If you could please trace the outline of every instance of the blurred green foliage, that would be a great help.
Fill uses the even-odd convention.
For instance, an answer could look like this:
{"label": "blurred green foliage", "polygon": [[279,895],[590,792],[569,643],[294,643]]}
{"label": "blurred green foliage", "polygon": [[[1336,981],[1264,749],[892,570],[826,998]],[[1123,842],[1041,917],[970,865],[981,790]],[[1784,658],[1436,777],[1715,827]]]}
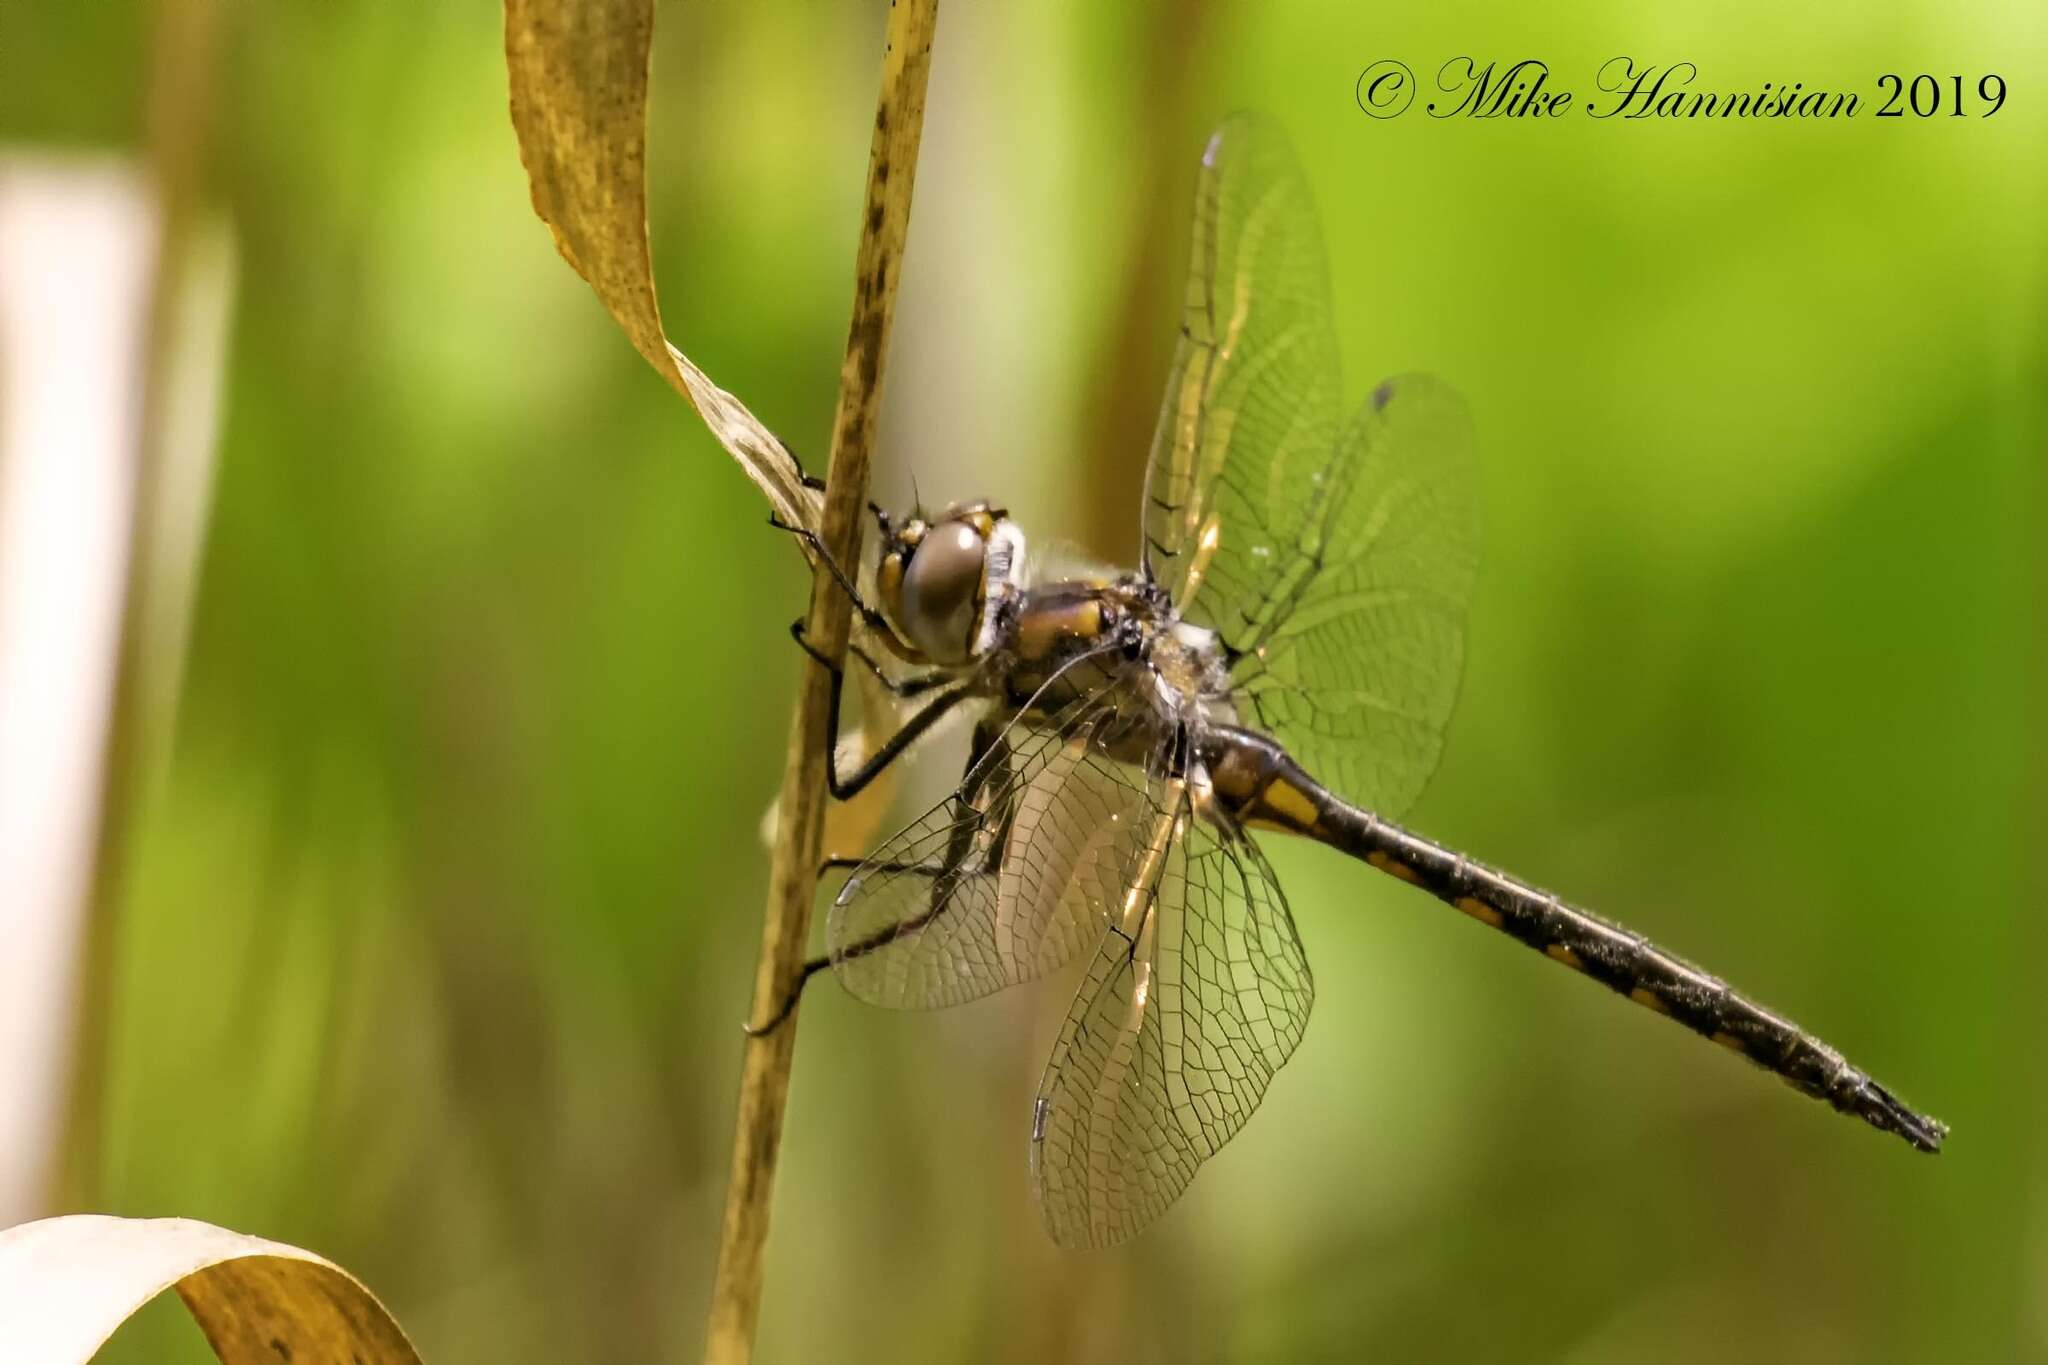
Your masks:
{"label": "blurred green foliage", "polygon": [[[1024,1167],[1030,1090],[1065,997],[1056,986],[934,1018],[870,1012],[823,983],[806,1008],[767,1285],[764,1359],[2012,1360],[2048,1357],[2048,1164],[2040,1089],[2043,789],[2044,15],[1990,3],[1809,10],[1750,0],[1679,15],[1599,3],[1571,15],[1489,0],[1398,10],[1291,0],[1117,7],[958,3],[944,12],[884,420],[883,501],[999,493],[1035,534],[1117,560],[1134,550],[1136,474],[1168,347],[1195,152],[1222,112],[1264,107],[1293,131],[1324,211],[1352,395],[1386,372],[1434,369],[1470,395],[1482,429],[1488,537],[1460,716],[1416,825],[1646,931],[1804,1021],[1955,1126],[1948,1154],[1920,1159],[1392,884],[1316,851],[1276,850],[1322,989],[1309,1037],[1253,1122],[1151,1235],[1113,1254],[1062,1257],[1038,1231]],[[755,827],[774,790],[799,657],[783,633],[807,586],[755,492],[612,328],[531,215],[507,120],[496,7],[464,3],[227,5],[209,191],[238,234],[241,272],[214,516],[171,771],[147,800],[122,917],[105,1208],[193,1216],[320,1249],[365,1278],[441,1361],[691,1359],[700,1344],[765,866]],[[843,331],[882,20],[878,2],[661,5],[651,151],[658,275],[677,342],[821,468]],[[1617,54],[1700,64],[1702,89],[1791,81],[1874,94],[1880,72],[2001,72],[2014,92],[1996,118],[1797,123],[1370,121],[1351,90],[1370,62],[1542,57],[1568,90]],[[148,7],[28,2],[0,12],[0,128],[11,143],[120,148],[140,139]],[[202,1349],[168,1316],[127,1338],[132,1359]]]}

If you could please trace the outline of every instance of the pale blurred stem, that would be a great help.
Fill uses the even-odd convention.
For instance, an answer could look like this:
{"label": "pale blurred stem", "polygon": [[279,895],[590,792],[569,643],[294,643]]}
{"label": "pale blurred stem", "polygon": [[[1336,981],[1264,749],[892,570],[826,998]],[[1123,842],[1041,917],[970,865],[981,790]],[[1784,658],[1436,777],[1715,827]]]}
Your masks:
{"label": "pale blurred stem", "polygon": [[[888,335],[907,226],[938,0],[895,0],[891,8],[857,259],[854,303],[835,416],[820,529],[826,550],[842,565],[856,565]],[[729,1189],[707,1336],[706,1361],[721,1365],[750,1359],[758,1319],[771,1196],[798,1020],[794,1013],[772,1032],[746,1040]],[[750,1019],[768,1019],[795,986],[806,950],[811,908],[815,895],[824,804],[829,675],[806,662],[786,760],[772,868]],[[843,659],[850,625],[850,603],[825,572],[815,574],[808,620],[809,637],[830,657]]]}
{"label": "pale blurred stem", "polygon": [[167,661],[149,656],[150,570],[160,562],[156,551],[166,407],[167,354],[177,302],[191,261],[196,202],[211,125],[219,12],[216,0],[161,0],[152,37],[146,137],[160,220],[147,320],[142,418],[133,474],[129,548],[114,685],[101,771],[93,860],[81,944],[62,1143],[51,1177],[51,1203],[61,1211],[88,1210],[97,1205],[104,1179],[107,1072],[118,927],[136,810],[144,794],[152,758],[166,752],[168,736],[152,732],[152,722],[167,722],[168,714],[151,714],[152,684]]}
{"label": "pale blurred stem", "polygon": [[1161,321],[1178,316],[1181,256],[1159,250],[1159,243],[1172,240],[1193,193],[1190,121],[1197,72],[1219,15],[1216,0],[1183,0],[1158,6],[1140,20],[1144,62],[1128,103],[1138,128],[1128,140],[1135,166],[1128,179],[1129,229],[1116,311],[1105,324],[1083,397],[1081,428],[1100,457],[1091,465],[1089,496],[1070,512],[1084,529],[1087,552],[1112,563],[1136,556],[1136,522],[1128,510],[1139,505],[1171,333]]}

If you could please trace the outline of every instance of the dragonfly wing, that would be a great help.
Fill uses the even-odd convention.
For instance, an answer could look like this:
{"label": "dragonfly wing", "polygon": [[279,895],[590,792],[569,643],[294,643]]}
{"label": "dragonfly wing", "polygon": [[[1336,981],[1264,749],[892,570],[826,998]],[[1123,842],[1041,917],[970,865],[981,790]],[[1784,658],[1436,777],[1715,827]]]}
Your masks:
{"label": "dragonfly wing", "polygon": [[1397,817],[1419,794],[1435,769],[1460,682],[1466,612],[1476,571],[1478,529],[1471,422],[1459,394],[1429,375],[1409,375],[1381,383],[1339,440],[1330,468],[1330,496],[1322,515],[1303,525],[1290,550],[1300,566],[1249,611],[1232,680],[1240,712],[1286,745],[1294,757],[1340,794],[1389,817]]}
{"label": "dragonfly wing", "polygon": [[1227,640],[1284,567],[1286,537],[1318,501],[1317,473],[1328,461],[1340,424],[1339,362],[1325,254],[1309,189],[1284,134],[1266,120],[1239,114],[1220,126],[1205,150],[1197,189],[1192,247],[1179,339],[1148,466],[1144,520],[1146,570],[1168,590],[1181,613],[1221,631]]}
{"label": "dragonfly wing", "polygon": [[1145,507],[1147,568],[1187,617],[1213,628],[1240,658],[1236,675],[1242,707],[1344,797],[1393,816],[1410,804],[1434,770],[1461,673],[1464,616],[1476,561],[1470,422],[1456,393],[1425,375],[1381,383],[1348,427],[1338,422],[1339,371],[1323,246],[1305,181],[1282,133],[1262,120],[1239,117],[1225,123],[1206,149],[1197,195],[1193,253],[1179,343],[1150,463]]}
{"label": "dragonfly wing", "polygon": [[1159,828],[1131,850],[1128,910],[1104,937],[1067,1018],[1038,1093],[1032,1147],[1035,1186],[1052,1239],[1066,1247],[1096,1247],[1123,1241],[1160,1215],[1183,1191],[1199,1166],[1241,1128],[1301,1038],[1314,996],[1311,974],[1282,892],[1255,844],[1241,833],[1200,819],[1181,784],[1165,783],[1168,792],[1154,802]]}
{"label": "dragonfly wing", "polygon": [[1104,753],[1121,724],[1115,687],[1079,699],[1044,721],[1017,719],[979,739],[961,788],[879,848],[844,884],[828,915],[827,938],[836,973],[849,992],[868,1002],[895,1008],[930,1008],[962,1003],[1055,970],[1096,944],[1120,895],[1126,843],[1147,797],[1141,771]]}

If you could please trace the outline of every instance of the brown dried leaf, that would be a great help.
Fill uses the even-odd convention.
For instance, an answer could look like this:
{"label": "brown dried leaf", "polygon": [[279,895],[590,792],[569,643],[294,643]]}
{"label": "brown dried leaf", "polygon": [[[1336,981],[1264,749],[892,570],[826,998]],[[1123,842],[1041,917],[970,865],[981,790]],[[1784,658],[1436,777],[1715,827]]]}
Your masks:
{"label": "brown dried leaf", "polygon": [[[819,531],[823,496],[803,483],[801,466],[745,406],[690,361],[665,335],[652,276],[646,205],[646,105],[653,23],[652,0],[506,0],[506,43],[512,117],[536,212],[549,227],[562,256],[592,287],[637,349],[686,398],[787,524]],[[870,846],[897,784],[893,768],[852,803],[832,803],[827,812],[826,844],[834,852],[852,852]],[[862,666],[852,670],[866,733],[886,733],[900,708]],[[867,749],[866,734],[849,734],[853,762]],[[804,554],[816,564],[814,543],[800,540]],[[855,639],[866,637],[856,621]]]}
{"label": "brown dried leaf", "polygon": [[781,442],[736,398],[722,389],[667,340],[656,299],[647,229],[645,174],[646,99],[653,24],[652,0],[505,0],[506,40],[511,115],[537,214],[550,229],[562,257],[587,281],[645,359],[688,400],[785,522],[817,531],[822,498],[803,483],[801,468]]}
{"label": "brown dried leaf", "polygon": [[0,1232],[0,1360],[12,1365],[71,1365],[89,1360],[124,1321],[168,1288],[176,1288],[222,1362],[274,1365],[280,1361],[355,1361],[362,1365],[417,1365],[419,1357],[395,1321],[365,1287],[335,1265],[309,1252],[187,1219],[128,1219],[99,1215],[73,1215],[28,1223]]}

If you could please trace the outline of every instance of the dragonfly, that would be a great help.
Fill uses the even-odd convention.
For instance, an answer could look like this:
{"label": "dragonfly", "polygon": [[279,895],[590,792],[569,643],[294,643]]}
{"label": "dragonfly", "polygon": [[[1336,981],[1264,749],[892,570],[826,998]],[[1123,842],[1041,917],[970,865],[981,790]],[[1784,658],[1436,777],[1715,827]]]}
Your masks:
{"label": "dragonfly", "polygon": [[943,720],[972,714],[968,761],[957,789],[866,857],[826,860],[846,876],[827,914],[826,945],[761,1032],[786,1019],[807,979],[827,966],[856,998],[897,1009],[953,1006],[1085,962],[1030,1113],[1033,1185],[1052,1240],[1073,1249],[1115,1245],[1152,1223],[1246,1122],[1302,1039],[1316,989],[1295,921],[1257,837],[1271,831],[1310,839],[1358,859],[1773,1072],[1799,1090],[1927,1152],[1939,1150],[1946,1125],[1911,1108],[1826,1043],[1638,934],[1396,824],[1436,769],[1462,672],[1464,621],[1477,566],[1473,426],[1459,394],[1427,374],[1387,379],[1345,420],[1326,260],[1308,185],[1284,133],[1264,118],[1239,114],[1216,130],[1202,156],[1179,337],[1147,470],[1136,571],[1039,575],[1018,524],[989,500],[876,519],[879,536],[866,590],[813,545],[861,614],[857,661],[904,701],[900,728],[848,771],[836,735],[844,669],[796,637],[833,676],[831,793],[849,800]]}

